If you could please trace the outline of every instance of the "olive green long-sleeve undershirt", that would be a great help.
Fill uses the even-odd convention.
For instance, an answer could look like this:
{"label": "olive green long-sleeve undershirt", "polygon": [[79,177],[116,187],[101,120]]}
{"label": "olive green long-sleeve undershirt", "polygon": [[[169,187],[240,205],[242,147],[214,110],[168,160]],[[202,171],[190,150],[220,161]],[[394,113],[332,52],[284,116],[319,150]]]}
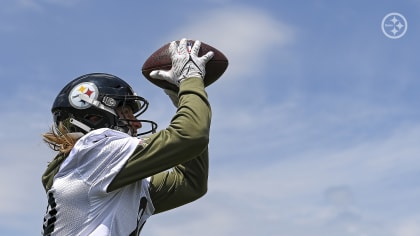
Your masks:
{"label": "olive green long-sleeve undershirt", "polygon": [[171,209],[185,204],[195,200],[205,194],[207,190],[208,164],[208,147],[211,117],[211,111],[202,80],[198,78],[191,78],[181,83],[180,88],[178,109],[168,128],[160,131],[144,139],[144,144],[138,148],[108,188],[108,192],[152,175],[150,189],[151,197],[157,213]]}

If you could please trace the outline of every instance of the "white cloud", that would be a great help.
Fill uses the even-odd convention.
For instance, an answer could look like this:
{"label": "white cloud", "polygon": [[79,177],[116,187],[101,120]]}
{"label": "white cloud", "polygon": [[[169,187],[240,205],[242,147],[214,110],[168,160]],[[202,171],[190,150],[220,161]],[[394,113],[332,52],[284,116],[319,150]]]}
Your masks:
{"label": "white cloud", "polygon": [[20,8],[31,9],[38,10],[45,7],[45,4],[51,4],[61,6],[65,6],[67,7],[74,6],[79,3],[83,1],[79,0],[17,0],[16,2]]}
{"label": "white cloud", "polygon": [[395,236],[416,236],[420,235],[420,216],[414,216],[408,219],[398,220],[395,227]]}
{"label": "white cloud", "polygon": [[48,3],[61,6],[68,7],[72,7],[84,1],[80,0],[43,0],[47,3]]}
{"label": "white cloud", "polygon": [[[198,39],[215,47],[225,54],[229,60],[229,67],[222,79],[225,86],[231,89],[234,85],[238,91],[241,87],[248,88],[254,86],[255,90],[258,85],[260,80],[265,79],[259,73],[263,66],[271,60],[266,56],[268,52],[278,49],[292,42],[295,36],[295,30],[292,26],[282,23],[266,12],[260,9],[237,6],[222,8],[204,13],[200,12],[191,15],[187,20],[189,25],[183,24],[183,27],[176,29],[176,33],[168,36],[168,41],[184,37]],[[258,75],[258,80],[249,80]]]}
{"label": "white cloud", "polygon": [[[45,2],[54,2],[54,0],[11,0],[6,0],[6,3],[10,5],[8,7],[9,12],[11,10],[12,12],[25,10],[36,11],[44,10],[44,6]],[[64,2],[66,1],[61,1]]]}
{"label": "white cloud", "polygon": [[[41,141],[36,142],[32,140],[40,137],[31,132],[26,133],[20,133],[24,136],[30,135],[31,137],[16,138],[8,139],[0,138],[2,142],[2,147],[0,153],[0,159],[2,163],[0,167],[0,179],[1,177],[0,187],[4,190],[0,197],[0,213],[2,220],[0,224],[0,228],[4,229],[9,228],[13,232],[19,232],[19,235],[29,235],[41,231],[43,214],[46,208],[45,194],[42,189],[41,181],[40,177],[49,160],[54,156],[44,145]],[[25,222],[24,227],[21,222]],[[33,141],[28,142],[28,139]]]}
{"label": "white cloud", "polygon": [[[419,161],[415,159],[420,155],[420,148],[410,140],[420,140],[420,126],[400,130],[391,136],[382,140],[362,143],[347,149],[336,150],[332,147],[324,147],[322,152],[318,150],[307,150],[297,155],[285,158],[272,159],[263,167],[255,165],[244,168],[234,168],[227,171],[214,166],[211,178],[211,191],[215,194],[221,194],[228,207],[239,216],[251,211],[253,215],[261,218],[253,218],[253,223],[262,228],[276,228],[278,233],[273,235],[288,235],[296,229],[305,228],[302,232],[308,232],[311,228],[314,235],[338,235],[333,233],[340,231],[345,235],[364,235],[388,235],[392,228],[388,221],[401,217],[392,199],[410,199],[413,192],[402,190],[397,192],[389,193],[387,179],[406,173],[415,173],[419,171]],[[402,224],[397,230],[417,232],[414,223]],[[249,153],[256,158],[271,154],[275,158],[276,150],[273,148],[261,153]],[[379,210],[374,207],[364,207],[379,202],[388,208]],[[418,214],[415,208],[410,211],[405,211],[402,216]],[[220,201],[219,197],[213,195],[205,201]],[[401,179],[401,184],[410,179]],[[375,199],[364,199],[366,195]],[[237,158],[236,161],[240,162],[242,158]],[[280,225],[275,227],[269,223]],[[242,217],[246,223],[251,223]],[[214,211],[220,211],[217,207]]]}
{"label": "white cloud", "polygon": [[[419,155],[420,123],[394,123],[380,131],[381,135],[365,136],[357,133],[363,131],[364,127],[370,127],[387,119],[396,113],[404,114],[404,110],[398,110],[377,104],[364,104],[356,99],[347,101],[341,105],[333,102],[323,110],[304,108],[298,99],[293,98],[282,103],[261,107],[238,104],[232,107],[221,103],[214,106],[214,115],[212,135],[211,166],[209,192],[205,199],[192,207],[204,215],[198,221],[188,210],[178,209],[175,214],[186,218],[178,232],[182,232],[189,224],[206,225],[219,225],[221,219],[230,224],[204,233],[194,229],[192,234],[209,235],[215,232],[219,235],[229,235],[233,232],[241,234],[244,225],[259,227],[255,231],[267,235],[306,235],[309,231],[316,235],[378,235],[403,236],[405,232],[417,232],[414,223],[402,220],[398,227],[394,228],[390,223],[396,218],[406,218],[418,213],[415,207],[402,213],[395,202],[408,201],[420,196],[420,189],[412,185],[411,175],[419,172]],[[146,227],[155,228],[172,220],[174,215],[165,215]],[[242,235],[253,235],[252,227],[247,229]],[[404,186],[396,191],[390,189],[393,185]],[[220,218],[209,217],[216,212]]]}
{"label": "white cloud", "polygon": [[29,9],[38,10],[42,7],[41,6],[39,2],[40,1],[32,0],[17,0],[16,2],[17,6],[24,9]]}

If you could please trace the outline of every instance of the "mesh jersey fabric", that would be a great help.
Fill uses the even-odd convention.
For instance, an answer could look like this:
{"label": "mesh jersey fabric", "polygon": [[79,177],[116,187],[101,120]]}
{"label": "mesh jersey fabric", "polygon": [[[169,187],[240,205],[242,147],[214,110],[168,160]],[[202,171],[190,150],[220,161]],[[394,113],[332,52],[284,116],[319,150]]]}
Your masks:
{"label": "mesh jersey fabric", "polygon": [[138,235],[141,228],[149,216],[153,214],[154,209],[149,192],[149,179],[144,179],[118,189],[109,193],[105,190],[125,164],[139,143],[139,139],[118,131],[105,128],[92,131],[79,139],[55,176],[51,189],[47,193],[49,205],[44,221],[43,235]]}

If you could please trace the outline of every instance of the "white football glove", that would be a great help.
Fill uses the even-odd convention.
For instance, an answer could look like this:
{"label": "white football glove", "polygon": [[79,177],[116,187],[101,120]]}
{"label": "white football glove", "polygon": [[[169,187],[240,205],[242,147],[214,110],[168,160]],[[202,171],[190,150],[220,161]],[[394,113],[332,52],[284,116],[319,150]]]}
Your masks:
{"label": "white football glove", "polygon": [[201,41],[196,40],[192,46],[187,42],[187,39],[180,39],[179,46],[176,41],[171,42],[169,46],[169,50],[171,57],[172,63],[172,67],[169,71],[159,70],[155,70],[150,73],[150,76],[155,79],[165,80],[177,86],[184,80],[193,77],[198,77],[203,79],[205,75],[205,66],[208,61],[213,57],[214,53],[211,51],[200,57],[198,57],[198,53],[201,45]]}

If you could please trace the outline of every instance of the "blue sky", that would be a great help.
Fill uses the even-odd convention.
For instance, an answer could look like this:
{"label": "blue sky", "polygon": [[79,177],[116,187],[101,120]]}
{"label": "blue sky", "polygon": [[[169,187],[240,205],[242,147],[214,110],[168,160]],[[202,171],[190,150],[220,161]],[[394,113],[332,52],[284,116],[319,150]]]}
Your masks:
{"label": "blue sky", "polygon": [[[41,135],[51,124],[50,107],[59,90],[71,79],[89,72],[107,72],[124,78],[141,95],[150,101],[149,110],[142,116],[157,121],[163,129],[175,111],[169,100],[161,90],[142,78],[140,70],[144,61],[152,52],[165,43],[185,37],[201,40],[222,50],[231,62],[224,76],[208,88],[213,114],[210,149],[211,163],[208,194],[200,200],[178,209],[152,217],[145,226],[143,235],[155,236],[168,235],[206,235],[335,236],[420,236],[420,186],[418,182],[420,175],[420,102],[419,57],[420,0],[390,1],[290,1],[182,0],[178,1],[44,0],[3,0],[0,10],[0,78],[4,92],[0,94],[1,117],[0,121],[0,173],[2,193],[0,197],[0,235],[35,235],[40,232],[46,201],[39,178],[53,154],[41,140]],[[391,12],[398,12],[406,18],[408,24],[407,33],[397,40],[386,37],[381,28],[382,19]]]}

